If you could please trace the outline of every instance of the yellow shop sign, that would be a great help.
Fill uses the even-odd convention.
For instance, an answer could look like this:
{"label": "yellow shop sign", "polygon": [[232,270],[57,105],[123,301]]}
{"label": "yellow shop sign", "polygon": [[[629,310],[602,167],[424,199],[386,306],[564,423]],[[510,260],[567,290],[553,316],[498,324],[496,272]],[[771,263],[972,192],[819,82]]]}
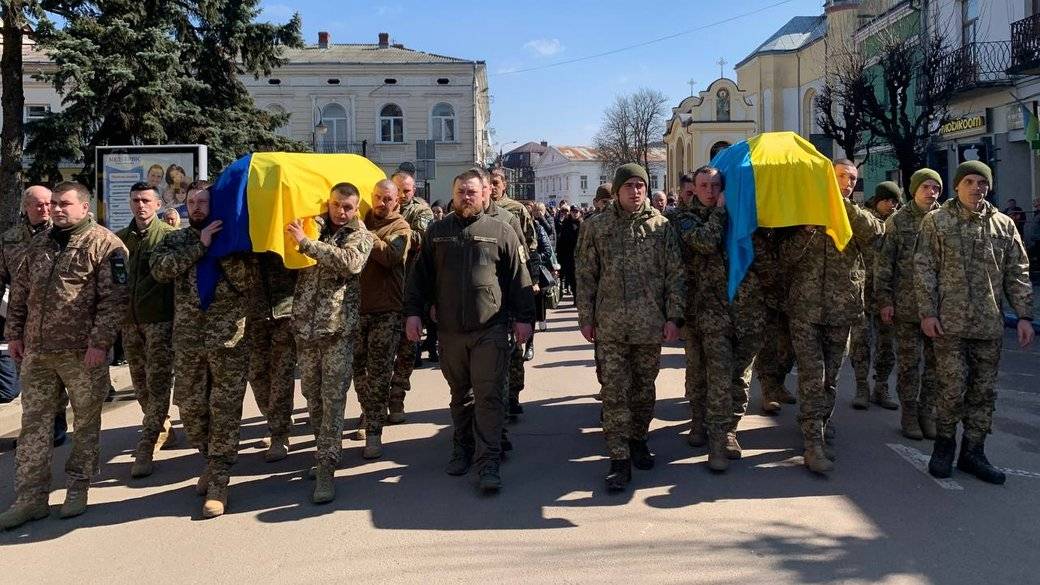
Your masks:
{"label": "yellow shop sign", "polygon": [[980,115],[966,116],[952,120],[942,125],[939,130],[939,135],[946,136],[952,134],[969,134],[981,133],[986,130],[986,119],[985,115],[979,114]]}

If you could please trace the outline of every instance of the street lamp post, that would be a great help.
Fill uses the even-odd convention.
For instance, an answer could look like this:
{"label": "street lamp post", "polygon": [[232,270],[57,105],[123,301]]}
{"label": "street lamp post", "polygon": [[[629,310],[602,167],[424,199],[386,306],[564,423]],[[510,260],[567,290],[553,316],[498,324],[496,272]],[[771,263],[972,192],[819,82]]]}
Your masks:
{"label": "street lamp post", "polygon": [[321,118],[316,103],[312,103],[312,120],[316,118],[318,120],[313,129],[312,134],[312,150],[318,153],[318,145],[319,137],[326,135],[328,131],[328,127]]}
{"label": "street lamp post", "polygon": [[[519,143],[518,139],[500,145],[499,152],[496,163],[496,167],[502,168],[502,163],[504,147],[513,144]],[[516,199],[516,187],[515,189],[512,173],[510,173],[509,190],[512,192],[508,194],[512,198]]]}

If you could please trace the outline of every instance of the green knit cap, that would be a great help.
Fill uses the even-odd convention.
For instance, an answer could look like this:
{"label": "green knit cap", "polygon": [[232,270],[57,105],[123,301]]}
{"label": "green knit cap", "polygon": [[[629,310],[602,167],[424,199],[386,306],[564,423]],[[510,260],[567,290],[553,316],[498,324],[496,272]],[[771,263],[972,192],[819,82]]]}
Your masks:
{"label": "green knit cap", "polygon": [[922,168],[913,173],[910,182],[910,196],[913,197],[921,184],[927,180],[932,180],[938,183],[940,191],[941,193],[943,186],[943,182],[939,173],[933,169],[927,168]]}
{"label": "green knit cap", "polygon": [[611,199],[611,184],[603,183],[597,187],[595,194],[594,200],[602,200]]}
{"label": "green knit cap", "polygon": [[640,165],[636,163],[629,163],[619,167],[615,173],[612,185],[611,194],[616,196],[621,186],[628,180],[635,177],[643,180],[645,184],[649,186],[649,179],[646,170]]}
{"label": "green knit cap", "polygon": [[889,181],[885,181],[878,184],[875,188],[874,195],[870,203],[874,205],[883,200],[891,200],[898,204],[902,203],[902,190],[895,182]]}
{"label": "green knit cap", "polygon": [[993,182],[992,177],[992,171],[989,166],[982,162],[976,160],[974,161],[967,161],[960,164],[956,170],[954,182],[954,188],[956,188],[961,180],[968,175],[979,175],[987,179],[991,186]]}

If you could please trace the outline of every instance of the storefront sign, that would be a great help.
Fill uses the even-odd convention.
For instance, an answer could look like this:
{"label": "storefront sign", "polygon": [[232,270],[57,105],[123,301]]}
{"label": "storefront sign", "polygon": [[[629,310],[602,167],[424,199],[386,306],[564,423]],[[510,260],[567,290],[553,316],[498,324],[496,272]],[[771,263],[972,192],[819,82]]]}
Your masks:
{"label": "storefront sign", "polygon": [[987,129],[987,122],[985,114],[977,114],[954,119],[942,125],[939,130],[940,136],[946,137],[971,135],[984,133]]}

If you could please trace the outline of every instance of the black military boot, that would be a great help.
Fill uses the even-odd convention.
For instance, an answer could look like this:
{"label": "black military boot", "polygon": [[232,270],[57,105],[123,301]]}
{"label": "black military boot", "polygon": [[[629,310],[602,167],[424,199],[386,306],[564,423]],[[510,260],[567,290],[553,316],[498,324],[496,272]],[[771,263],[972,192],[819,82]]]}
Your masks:
{"label": "black military boot", "polygon": [[654,468],[654,455],[649,449],[646,440],[639,441],[633,440],[629,441],[630,454],[632,465],[639,470],[648,470]]}
{"label": "black military boot", "polygon": [[631,481],[631,459],[625,459],[617,460],[611,459],[610,469],[605,479],[608,492],[614,492],[623,491]]}
{"label": "black military boot", "polygon": [[951,478],[953,461],[956,448],[956,440],[952,437],[936,437],[932,454],[928,466],[928,470],[931,475],[938,478]]}
{"label": "black military boot", "polygon": [[460,446],[456,445],[453,449],[452,456],[445,469],[446,473],[450,475],[457,476],[465,475],[469,470],[472,463],[473,452]]}
{"label": "black military boot", "polygon": [[1005,473],[990,463],[984,452],[984,443],[970,441],[966,436],[962,436],[962,442],[957,464],[957,468],[976,477],[981,480],[991,484],[1002,485],[1007,481]]}
{"label": "black military boot", "polygon": [[479,487],[482,492],[486,494],[496,493],[501,489],[502,483],[499,470],[500,466],[499,461],[488,461],[482,467],[479,474]]}

